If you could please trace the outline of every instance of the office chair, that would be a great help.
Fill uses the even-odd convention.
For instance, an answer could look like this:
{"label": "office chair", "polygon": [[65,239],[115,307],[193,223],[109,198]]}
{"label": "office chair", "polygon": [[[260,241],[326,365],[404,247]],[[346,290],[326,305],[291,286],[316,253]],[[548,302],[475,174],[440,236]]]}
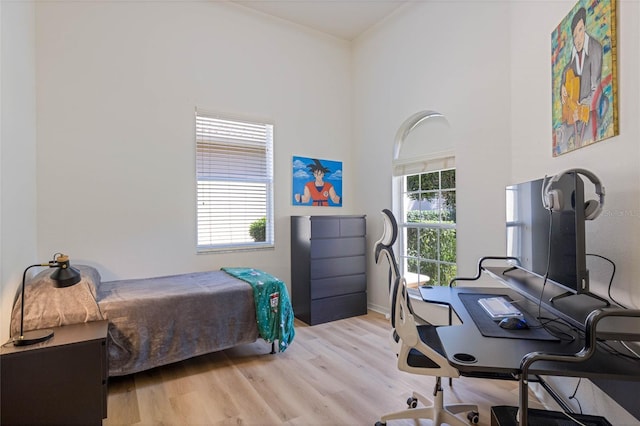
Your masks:
{"label": "office chair", "polygon": [[400,275],[398,264],[393,251],[393,246],[397,238],[398,229],[396,220],[392,212],[387,209],[382,210],[383,222],[383,232],[381,237],[374,245],[374,256],[376,263],[380,263],[380,256],[384,254],[389,264],[389,280],[388,285],[390,305],[392,312],[394,307],[391,301],[393,297],[393,288],[394,284]]}
{"label": "office chair", "polygon": [[[434,325],[428,324],[416,324],[411,307],[405,279],[401,277],[392,247],[397,237],[397,223],[392,213],[387,209],[383,210],[384,228],[382,238],[375,243],[375,259],[377,263],[383,253],[390,264],[390,300],[392,332],[392,343],[398,359],[397,364],[399,370],[415,374],[435,376],[434,397],[433,403],[427,398],[415,391],[407,401],[408,409],[383,415],[376,426],[385,425],[388,420],[405,419],[431,419],[434,425],[445,423],[453,426],[468,424],[455,414],[467,412],[467,419],[474,424],[479,421],[477,405],[459,404],[444,405],[441,377],[459,377],[459,372],[448,363]],[[426,407],[416,408],[418,400]]]}

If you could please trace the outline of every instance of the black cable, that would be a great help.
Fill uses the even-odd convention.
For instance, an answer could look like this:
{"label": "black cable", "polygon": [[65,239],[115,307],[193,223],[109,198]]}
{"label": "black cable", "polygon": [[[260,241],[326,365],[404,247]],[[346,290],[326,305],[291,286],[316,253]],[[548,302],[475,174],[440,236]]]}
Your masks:
{"label": "black cable", "polygon": [[[575,333],[579,331],[565,321],[557,317],[549,319],[542,316],[541,307],[545,288],[547,283],[550,270],[553,222],[552,210],[549,210],[549,223],[548,242],[547,255],[546,270],[543,279],[542,287],[538,302],[538,314],[536,318],[540,323],[540,325],[531,327],[529,328],[543,328],[552,335],[562,341],[575,342],[576,336],[570,332],[561,330],[549,324],[560,321]],[[567,336],[564,338],[561,336]]]}
{"label": "black cable", "polygon": [[612,355],[634,360],[638,360],[639,358],[637,356],[633,356],[622,352],[621,353],[619,349],[614,348],[611,344],[606,341],[601,340],[597,340],[602,348],[603,346],[605,351]]}
{"label": "black cable", "polygon": [[582,378],[580,377],[577,383],[573,393],[572,395],[568,397],[570,399],[568,400],[574,399],[578,405],[580,410],[580,414],[583,414],[583,411],[580,402],[576,397],[577,392],[579,387],[581,383]]}
{"label": "black cable", "polygon": [[[560,318],[550,318],[540,317],[536,319],[539,319],[541,326],[531,327],[529,328],[541,328],[545,329],[548,333],[562,341],[570,343],[576,341],[576,334],[580,335],[579,330],[569,324],[565,321]],[[556,324],[551,323],[558,323],[566,327],[567,331],[559,329]],[[541,321],[542,319],[547,321]]]}
{"label": "black cable", "polygon": [[552,318],[545,317],[541,317],[537,318],[541,323],[546,324],[552,323],[555,322],[559,323],[565,326],[575,332],[578,333],[582,334],[582,331],[581,331],[575,327],[566,320],[557,316]]}
{"label": "black cable", "polygon": [[[529,325],[529,329],[545,329],[548,333],[562,341],[568,342],[570,343],[576,340],[576,335],[580,335],[581,332],[563,319],[558,317],[550,318],[540,316],[536,318],[539,321],[540,325],[534,325],[536,326]],[[549,325],[552,323],[557,323],[567,328],[567,330],[562,330],[554,325]]]}
{"label": "black cable", "polygon": [[588,256],[592,256],[597,257],[609,262],[612,266],[612,271],[608,285],[608,295],[609,299],[621,307],[625,309],[629,308],[625,306],[620,303],[612,297],[611,293],[612,285],[616,270],[616,266],[614,262],[611,260],[601,255],[589,253],[585,254]]}
{"label": "black cable", "polygon": [[549,210],[549,221],[548,244],[546,270],[543,279],[542,289],[539,297],[538,304],[538,315],[537,319],[540,319],[542,317],[541,310],[541,306],[544,292],[548,278],[549,273],[550,269],[551,247],[552,233],[553,226],[552,225],[552,212],[553,211]]}

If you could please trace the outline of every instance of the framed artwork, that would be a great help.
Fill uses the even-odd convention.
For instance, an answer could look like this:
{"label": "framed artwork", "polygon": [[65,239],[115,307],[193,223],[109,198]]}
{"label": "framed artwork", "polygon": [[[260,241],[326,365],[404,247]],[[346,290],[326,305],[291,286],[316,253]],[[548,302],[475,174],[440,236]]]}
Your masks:
{"label": "framed artwork", "polygon": [[552,45],[552,119],[553,157],[558,156],[594,143],[618,134],[616,47],[616,7],[615,0],[579,0],[578,2],[552,33],[551,41]]}
{"label": "framed artwork", "polygon": [[324,160],[297,156],[293,156],[292,169],[293,182],[292,189],[292,201],[293,205],[317,206],[323,207],[342,207],[342,162],[338,161]]}

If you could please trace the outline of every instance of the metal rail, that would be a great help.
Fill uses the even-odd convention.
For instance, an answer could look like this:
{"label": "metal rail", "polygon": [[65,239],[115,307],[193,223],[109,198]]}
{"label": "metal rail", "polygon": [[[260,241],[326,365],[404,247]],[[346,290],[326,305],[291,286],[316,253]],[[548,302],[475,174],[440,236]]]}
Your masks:
{"label": "metal rail", "polygon": [[539,352],[532,352],[524,356],[521,361],[520,368],[521,374],[519,384],[519,411],[518,416],[520,426],[528,426],[528,421],[527,417],[528,409],[528,380],[529,370],[534,363],[540,361],[551,361],[575,363],[585,362],[592,357],[596,350],[597,344],[596,332],[598,323],[604,318],[612,316],[625,317],[640,317],[640,310],[635,310],[615,308],[601,308],[593,311],[589,314],[585,322],[585,343],[583,348],[574,354],[563,354]]}

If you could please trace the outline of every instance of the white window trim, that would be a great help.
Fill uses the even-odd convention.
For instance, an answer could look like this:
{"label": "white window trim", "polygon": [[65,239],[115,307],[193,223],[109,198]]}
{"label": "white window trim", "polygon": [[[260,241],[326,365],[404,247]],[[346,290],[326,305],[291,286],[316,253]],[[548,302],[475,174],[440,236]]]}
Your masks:
{"label": "white window trim", "polygon": [[[223,252],[271,249],[275,246],[274,211],[274,176],[273,165],[274,157],[273,152],[274,136],[273,123],[266,120],[260,120],[214,113],[202,109],[196,108],[194,117],[195,161],[196,182],[195,186],[196,194],[196,253],[201,254],[215,252]],[[266,185],[264,192],[265,203],[264,210],[266,218],[266,241],[262,242],[248,241],[226,241],[218,243],[202,243],[200,233],[200,218],[199,205],[200,201],[199,188],[201,183],[206,181],[246,183],[251,186],[252,183]],[[211,175],[207,177],[198,176],[200,168],[198,163],[201,159],[199,152],[199,147],[202,143],[202,133],[198,131],[199,116],[213,121],[220,120],[227,122],[252,125],[265,126],[266,145],[260,148],[266,150],[265,176],[258,176],[237,178],[224,176],[212,177]],[[231,145],[237,143],[244,149],[248,149],[252,146],[259,146],[262,142],[260,138],[247,140],[240,142],[241,138],[226,138],[222,136],[219,140],[213,137],[209,140],[212,146],[211,150],[215,149],[214,145],[223,146],[227,143]],[[212,158],[217,158],[214,153]]]}
{"label": "white window trim", "polygon": [[[450,151],[445,151],[437,154],[425,156],[418,159],[413,163],[408,161],[402,163],[407,164],[406,170],[412,170],[408,173],[400,175],[394,173],[392,185],[393,191],[393,212],[399,212],[398,219],[399,232],[398,245],[398,259],[400,270],[403,275],[409,275],[420,285],[427,284],[422,277],[427,275],[426,274],[418,276],[417,274],[408,272],[407,259],[415,257],[406,255],[407,246],[406,233],[406,228],[452,229],[456,229],[458,224],[437,224],[429,225],[412,223],[408,224],[405,219],[406,215],[404,200],[404,194],[407,192],[405,186],[405,180],[407,175],[430,173],[441,170],[451,169],[455,169],[455,158]],[[456,265],[456,262],[448,262],[439,260],[438,263]],[[440,168],[437,166],[447,164],[447,167]],[[437,251],[440,252],[439,241]],[[438,154],[443,155],[443,157],[438,157]],[[455,189],[457,191],[457,185]]]}

